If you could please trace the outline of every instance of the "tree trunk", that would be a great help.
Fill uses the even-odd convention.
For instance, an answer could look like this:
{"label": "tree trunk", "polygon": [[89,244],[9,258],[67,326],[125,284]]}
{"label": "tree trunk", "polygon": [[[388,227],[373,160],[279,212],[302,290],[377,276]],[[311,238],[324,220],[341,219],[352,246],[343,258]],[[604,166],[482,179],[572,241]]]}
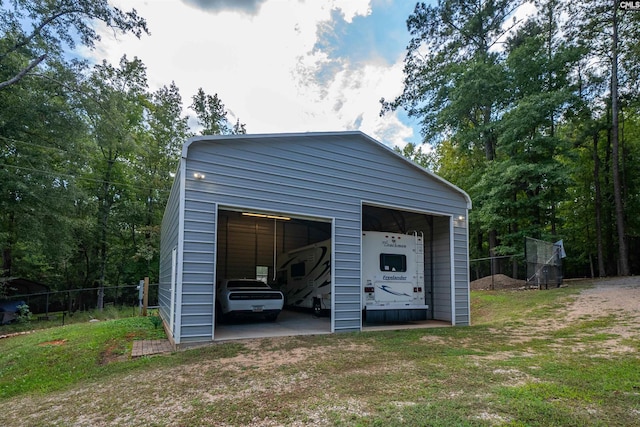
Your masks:
{"label": "tree trunk", "polygon": [[109,193],[110,183],[115,160],[109,151],[109,156],[108,165],[103,183],[103,190],[102,199],[100,205],[99,220],[100,234],[99,253],[100,273],[98,287],[97,309],[102,311],[104,307],[104,290],[106,278],[106,269],[108,245],[107,246],[108,222],[109,216],[113,201]]}
{"label": "tree trunk", "polygon": [[13,247],[15,243],[15,214],[13,210],[9,212],[7,235],[8,233],[8,240],[2,250],[2,271],[0,276],[5,277],[9,277],[11,276],[13,260],[12,251]]}
{"label": "tree trunk", "polygon": [[604,260],[602,234],[602,221],[601,216],[602,202],[602,198],[600,182],[600,159],[598,153],[598,130],[596,129],[593,136],[593,154],[594,167],[593,172],[594,176],[595,196],[595,220],[597,252],[598,272],[599,277],[605,277],[606,273]]}
{"label": "tree trunk", "polygon": [[622,186],[620,177],[619,162],[619,116],[618,93],[618,83],[617,79],[618,69],[618,4],[614,1],[613,8],[612,57],[611,92],[612,126],[611,132],[612,142],[612,164],[614,195],[617,229],[619,258],[618,267],[618,274],[622,276],[629,276],[628,255],[625,233],[624,210],[622,198]]}

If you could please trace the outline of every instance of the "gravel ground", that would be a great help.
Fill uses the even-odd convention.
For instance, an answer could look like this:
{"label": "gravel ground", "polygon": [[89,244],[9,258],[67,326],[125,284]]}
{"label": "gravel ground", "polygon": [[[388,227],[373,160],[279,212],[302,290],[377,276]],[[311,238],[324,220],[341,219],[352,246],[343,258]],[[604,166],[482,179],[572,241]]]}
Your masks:
{"label": "gravel ground", "polygon": [[587,316],[591,317],[595,316],[600,317],[609,313],[618,313],[622,312],[634,319],[640,320],[640,276],[627,277],[604,279],[598,281],[595,287],[583,291],[574,303],[570,306],[567,318],[570,321]]}

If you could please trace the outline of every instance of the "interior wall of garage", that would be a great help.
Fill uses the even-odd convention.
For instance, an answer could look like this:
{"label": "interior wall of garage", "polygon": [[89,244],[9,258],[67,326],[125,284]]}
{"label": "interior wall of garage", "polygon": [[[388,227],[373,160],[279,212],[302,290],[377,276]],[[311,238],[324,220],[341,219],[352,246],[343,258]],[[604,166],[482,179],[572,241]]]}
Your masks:
{"label": "interior wall of garage", "polygon": [[[331,238],[331,224],[327,222],[303,220],[292,218],[285,220],[244,216],[240,210],[227,210],[221,208],[218,215],[217,268],[216,276],[218,283],[223,279],[240,278],[256,278],[256,266],[268,266],[268,282],[271,283],[280,262],[288,251]],[[285,217],[287,213],[281,212],[277,214]]]}

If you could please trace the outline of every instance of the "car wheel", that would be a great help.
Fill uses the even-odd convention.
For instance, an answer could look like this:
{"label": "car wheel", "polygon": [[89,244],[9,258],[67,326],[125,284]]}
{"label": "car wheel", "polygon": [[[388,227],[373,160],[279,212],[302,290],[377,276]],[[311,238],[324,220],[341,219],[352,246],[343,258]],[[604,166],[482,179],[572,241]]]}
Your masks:
{"label": "car wheel", "polygon": [[215,312],[215,316],[216,322],[222,324],[226,323],[227,317],[222,311],[222,309],[221,305],[217,302],[216,303]]}
{"label": "car wheel", "polygon": [[277,317],[278,317],[278,313],[274,313],[276,314],[271,314],[265,315],[265,319],[268,321],[272,322],[276,321]]}

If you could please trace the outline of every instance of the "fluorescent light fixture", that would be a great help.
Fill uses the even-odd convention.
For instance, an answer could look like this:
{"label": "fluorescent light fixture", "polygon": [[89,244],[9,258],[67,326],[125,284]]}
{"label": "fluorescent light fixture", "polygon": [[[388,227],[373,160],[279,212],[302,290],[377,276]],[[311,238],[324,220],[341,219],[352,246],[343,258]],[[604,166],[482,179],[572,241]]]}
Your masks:
{"label": "fluorescent light fixture", "polygon": [[247,216],[263,218],[280,220],[287,221],[292,219],[288,217],[274,215],[270,215],[258,213],[243,212],[242,214],[243,216]]}
{"label": "fluorescent light fixture", "polygon": [[206,177],[205,174],[197,172],[194,172],[193,177],[196,179],[202,180],[203,179]]}

